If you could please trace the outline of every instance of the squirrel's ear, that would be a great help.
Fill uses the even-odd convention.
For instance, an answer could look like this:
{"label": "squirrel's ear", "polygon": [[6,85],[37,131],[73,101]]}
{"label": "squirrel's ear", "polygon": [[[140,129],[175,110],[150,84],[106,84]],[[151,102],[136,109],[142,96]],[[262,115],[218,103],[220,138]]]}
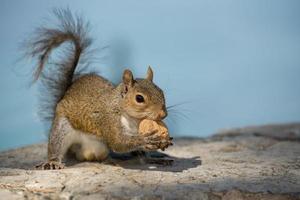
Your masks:
{"label": "squirrel's ear", "polygon": [[147,72],[146,79],[152,82],[153,80],[153,69],[152,71],[151,66],[149,66]]}
{"label": "squirrel's ear", "polygon": [[132,72],[128,69],[126,69],[125,71],[124,69],[123,76],[123,83],[127,86],[131,87],[133,84],[134,80]]}

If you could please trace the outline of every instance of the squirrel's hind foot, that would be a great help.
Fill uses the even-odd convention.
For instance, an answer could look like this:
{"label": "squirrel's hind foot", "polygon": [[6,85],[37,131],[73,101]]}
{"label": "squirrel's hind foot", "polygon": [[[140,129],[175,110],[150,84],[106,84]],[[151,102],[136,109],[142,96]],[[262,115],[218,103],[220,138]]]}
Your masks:
{"label": "squirrel's hind foot", "polygon": [[35,166],[35,169],[40,170],[57,170],[65,168],[65,165],[63,163],[54,161],[48,161],[46,162],[40,163],[40,164]]}

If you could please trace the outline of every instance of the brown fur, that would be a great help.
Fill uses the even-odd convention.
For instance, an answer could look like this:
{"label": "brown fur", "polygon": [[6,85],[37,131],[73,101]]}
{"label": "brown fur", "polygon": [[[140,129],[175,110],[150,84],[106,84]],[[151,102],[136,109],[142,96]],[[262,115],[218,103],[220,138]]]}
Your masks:
{"label": "brown fur", "polygon": [[[88,46],[90,39],[88,39],[81,18],[74,19],[68,10],[55,11],[62,23],[59,29],[42,29],[44,34],[39,36],[33,44],[31,54],[40,58],[36,74],[37,79],[42,72],[52,49],[67,41],[72,41],[74,45],[72,56],[67,59],[57,68],[61,75],[57,79],[53,79],[51,75],[52,70],[48,69],[47,77],[42,75],[42,79],[50,91],[54,87],[58,93],[52,94],[57,97],[53,103],[54,114],[51,132],[49,137],[48,154],[49,163],[45,166],[55,166],[60,163],[67,148],[73,144],[70,143],[71,137],[85,137],[85,135],[92,135],[96,136],[96,140],[110,149],[117,152],[126,152],[139,149],[148,150],[157,150],[161,145],[166,146],[169,141],[161,142],[155,133],[151,133],[143,135],[137,133],[127,132],[134,130],[137,125],[142,119],[161,120],[167,115],[163,91],[153,83],[153,70],[149,68],[145,79],[134,79],[132,72],[129,69],[124,71],[122,83],[116,86],[102,77],[94,74],[90,74],[84,75],[73,81],[74,72],[76,67],[80,61],[81,56]],[[76,156],[89,160],[107,157],[102,153],[84,149]],[[142,96],[143,102],[138,102],[137,95]],[[76,132],[77,136],[73,136],[70,132]],[[75,143],[81,143],[77,139]],[[122,122],[122,117],[125,122]]]}

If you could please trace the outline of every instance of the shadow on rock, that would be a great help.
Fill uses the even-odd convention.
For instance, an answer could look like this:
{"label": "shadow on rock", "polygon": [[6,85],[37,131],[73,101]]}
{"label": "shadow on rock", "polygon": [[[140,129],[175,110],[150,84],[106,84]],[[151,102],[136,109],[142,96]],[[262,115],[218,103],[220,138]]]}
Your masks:
{"label": "shadow on rock", "polygon": [[[202,162],[199,156],[188,158],[183,158],[172,156],[168,156],[170,155],[160,152],[136,152],[117,154],[119,153],[110,152],[110,156],[103,162],[98,164],[107,165],[118,166],[122,167],[126,169],[136,169],[154,171],[158,171],[181,172],[191,168],[195,168],[202,164]],[[67,158],[65,161],[66,167],[73,167],[79,164],[83,163],[77,160],[76,160],[74,155],[68,154]],[[89,162],[83,162],[86,164]],[[96,162],[90,162],[93,163],[98,163]]]}
{"label": "shadow on rock", "polygon": [[132,152],[134,153],[121,154],[111,153],[109,159],[104,164],[116,165],[128,169],[136,169],[154,171],[162,171],[177,172],[181,172],[189,169],[198,167],[202,162],[199,156],[188,158],[182,158],[168,155],[164,153],[158,152],[143,153],[139,152]]}

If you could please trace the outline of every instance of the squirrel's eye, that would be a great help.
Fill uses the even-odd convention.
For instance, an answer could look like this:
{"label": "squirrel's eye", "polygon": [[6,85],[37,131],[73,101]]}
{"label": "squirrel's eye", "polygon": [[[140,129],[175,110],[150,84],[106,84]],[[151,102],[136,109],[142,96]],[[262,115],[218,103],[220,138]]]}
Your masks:
{"label": "squirrel's eye", "polygon": [[139,103],[143,103],[144,101],[144,97],[141,95],[136,95],[136,101]]}

